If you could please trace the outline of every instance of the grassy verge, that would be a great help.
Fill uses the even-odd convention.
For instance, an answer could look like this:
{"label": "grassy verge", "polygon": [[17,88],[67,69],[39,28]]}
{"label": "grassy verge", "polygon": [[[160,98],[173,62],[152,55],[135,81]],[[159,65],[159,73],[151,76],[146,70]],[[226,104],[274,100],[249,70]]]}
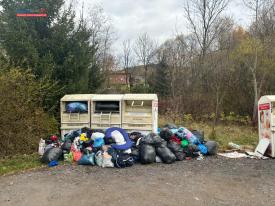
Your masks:
{"label": "grassy verge", "polygon": [[[187,123],[180,122],[176,122],[177,125],[181,125],[189,129],[193,129],[200,130],[204,131],[206,140],[213,140],[217,141],[220,145],[221,150],[222,149],[227,149],[229,141],[230,142],[231,142],[253,148],[258,144],[258,134],[255,128],[245,125],[238,125],[234,124],[230,125],[223,125],[221,124],[216,126],[215,130],[216,134],[214,137],[212,134],[212,128],[210,123],[196,122],[185,122]],[[161,117],[159,119],[159,123],[160,127],[166,124],[168,120]]]}
{"label": "grassy verge", "polygon": [[8,174],[9,173],[13,173],[17,172],[42,166],[42,164],[38,155],[39,154],[34,154],[32,155],[23,155],[5,158],[6,159],[0,159],[0,166],[1,164],[0,171],[0,175]]}

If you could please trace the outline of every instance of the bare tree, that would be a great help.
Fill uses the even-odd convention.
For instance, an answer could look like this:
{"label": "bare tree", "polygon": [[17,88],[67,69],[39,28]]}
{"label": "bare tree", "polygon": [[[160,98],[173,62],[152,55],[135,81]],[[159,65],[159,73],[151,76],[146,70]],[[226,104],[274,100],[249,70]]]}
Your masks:
{"label": "bare tree", "polygon": [[273,6],[268,9],[264,9],[267,11],[261,13],[258,20],[258,33],[260,40],[267,43],[269,40],[269,43],[274,43],[275,37],[274,39],[275,33],[275,6]]}
{"label": "bare tree", "polygon": [[162,54],[162,59],[164,59],[167,66],[167,73],[169,77],[170,81],[170,88],[171,98],[174,99],[176,95],[176,91],[180,89],[178,87],[178,83],[177,79],[179,78],[179,74],[182,73],[183,70],[187,60],[187,50],[186,52],[187,47],[188,47],[186,42],[185,41],[185,36],[181,35],[173,39],[168,40],[161,46],[159,50]]}
{"label": "bare tree", "polygon": [[[264,13],[269,11],[270,9],[274,8],[274,1],[268,0],[247,0],[242,2],[253,12],[254,18],[254,37],[257,38],[259,33],[259,17],[261,12]],[[258,45],[260,44],[253,44],[254,55],[254,59],[251,65],[251,62],[247,65],[252,75],[253,89],[254,93],[254,97],[253,118],[253,122],[256,123],[257,121],[257,111],[258,99],[260,94],[261,82],[259,86],[259,83],[257,74],[258,66]]]}
{"label": "bare tree", "polygon": [[199,45],[201,49],[201,56],[202,60],[203,60],[207,52],[211,47],[215,39],[217,38],[220,26],[220,18],[223,12],[228,4],[229,0],[187,0],[184,9],[186,17],[191,27],[191,29],[194,34]]}
{"label": "bare tree", "polygon": [[100,60],[103,68],[104,70],[104,63],[106,59],[109,55],[113,39],[112,25],[110,19],[104,14],[103,9],[99,6],[93,6],[89,11],[88,23],[90,28],[91,34],[91,38],[90,40],[92,45],[95,45],[97,50],[97,59]]}
{"label": "bare tree", "polygon": [[96,54],[96,58],[94,63],[100,65],[100,67],[102,71],[105,75],[105,80],[107,80],[107,86],[109,86],[109,74],[111,69],[110,64],[111,66],[110,61],[111,51],[110,51],[113,40],[112,24],[111,23],[110,19],[104,13],[102,7],[96,5],[89,10],[88,24],[89,24],[91,34],[91,38],[90,40],[92,45],[94,45],[95,50]]}
{"label": "bare tree", "polygon": [[136,41],[134,49],[134,51],[137,57],[139,62],[143,65],[144,69],[144,75],[145,85],[147,85],[147,77],[148,67],[153,61],[153,59],[155,55],[156,47],[156,43],[151,39],[147,33],[145,33],[138,37],[138,38]]}
{"label": "bare tree", "polygon": [[126,75],[126,76],[128,87],[130,87],[130,74],[129,69],[133,62],[132,53],[131,40],[129,39],[125,40],[124,40],[122,44],[123,54],[122,53],[123,57],[122,55],[123,67],[125,71]]}

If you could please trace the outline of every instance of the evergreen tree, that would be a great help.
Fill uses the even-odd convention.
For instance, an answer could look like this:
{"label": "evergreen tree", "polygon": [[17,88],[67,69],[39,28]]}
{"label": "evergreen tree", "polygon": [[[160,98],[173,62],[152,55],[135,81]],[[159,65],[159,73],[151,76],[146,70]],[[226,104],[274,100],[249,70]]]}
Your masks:
{"label": "evergreen tree", "polygon": [[161,60],[157,67],[154,79],[154,91],[161,96],[164,97],[169,95],[169,79],[167,75],[167,65],[164,60]]}
{"label": "evergreen tree", "polygon": [[[38,78],[48,78],[59,82],[60,86],[64,87],[64,93],[84,93],[91,92],[94,88],[90,83],[90,75],[100,76],[100,69],[94,70],[93,68],[97,66],[94,61],[96,52],[97,45],[91,45],[90,38],[92,32],[82,16],[78,22],[76,16],[71,4],[66,8],[64,0],[50,0],[44,1],[30,0],[26,1],[14,0],[0,0],[0,6],[3,8],[0,14],[0,40],[3,48],[6,52],[12,65],[27,69],[31,69]],[[48,16],[46,18],[36,17],[16,17],[16,9],[29,9],[38,10],[45,7]]]}

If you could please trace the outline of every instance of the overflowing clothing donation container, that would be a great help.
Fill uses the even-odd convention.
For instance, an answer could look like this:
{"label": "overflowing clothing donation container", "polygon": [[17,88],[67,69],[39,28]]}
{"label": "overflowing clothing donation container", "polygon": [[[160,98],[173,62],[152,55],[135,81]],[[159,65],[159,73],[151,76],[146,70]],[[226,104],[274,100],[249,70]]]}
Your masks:
{"label": "overflowing clothing donation container", "polygon": [[90,129],[91,123],[90,115],[91,111],[91,104],[92,96],[94,95],[88,94],[76,94],[72,95],[66,95],[62,98],[60,102],[61,124],[61,135],[62,137],[67,133],[72,130],[76,130],[85,127],[89,127]]}
{"label": "overflowing clothing donation container", "polygon": [[123,96],[122,109],[122,128],[129,131],[155,132],[157,132],[158,124],[158,99],[156,94],[126,94]]}
{"label": "overflowing clothing donation container", "polygon": [[270,144],[266,152],[268,156],[275,157],[275,95],[269,95],[267,96],[263,96],[259,99],[258,104],[258,120],[259,140],[260,140],[264,138],[269,140]]}
{"label": "overflowing clothing donation container", "polygon": [[93,98],[91,102],[91,128],[98,129],[106,129],[110,127],[121,127],[121,115],[122,101],[123,95],[117,94],[96,94],[98,95],[93,95]]}

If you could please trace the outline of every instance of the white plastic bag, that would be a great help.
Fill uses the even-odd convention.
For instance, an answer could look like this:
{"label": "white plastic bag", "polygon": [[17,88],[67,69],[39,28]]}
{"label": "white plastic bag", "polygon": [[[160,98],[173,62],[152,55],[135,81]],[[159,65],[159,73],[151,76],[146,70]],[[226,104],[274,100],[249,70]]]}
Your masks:
{"label": "white plastic bag", "polygon": [[45,142],[46,141],[41,138],[39,143],[38,154],[42,156],[44,154],[46,145]]}

